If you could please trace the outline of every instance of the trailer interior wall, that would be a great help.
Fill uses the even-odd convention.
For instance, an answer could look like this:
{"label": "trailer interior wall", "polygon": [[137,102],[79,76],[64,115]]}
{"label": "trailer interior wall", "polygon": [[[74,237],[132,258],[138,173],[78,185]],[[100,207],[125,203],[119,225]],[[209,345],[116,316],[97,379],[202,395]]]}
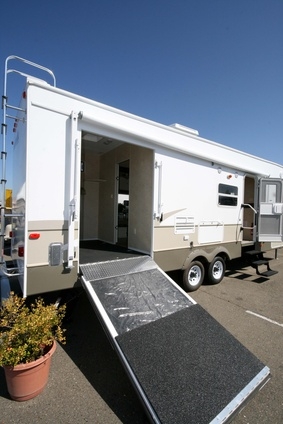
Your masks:
{"label": "trailer interior wall", "polygon": [[81,188],[80,195],[81,193],[80,208],[81,213],[80,216],[80,238],[83,240],[90,240],[98,238],[98,228],[99,222],[98,218],[99,206],[100,175],[100,159],[98,155],[82,143],[82,169]]}
{"label": "trailer interior wall", "polygon": [[153,215],[152,207],[154,155],[152,150],[124,143],[109,152],[102,154],[97,153],[93,150],[95,146],[90,143],[83,143],[82,153],[83,169],[81,176],[81,232],[80,236],[81,240],[98,239],[113,244],[117,242],[118,194],[118,165],[128,161],[129,171],[129,198],[127,239],[127,246],[131,249],[150,254],[151,250],[152,219]]}

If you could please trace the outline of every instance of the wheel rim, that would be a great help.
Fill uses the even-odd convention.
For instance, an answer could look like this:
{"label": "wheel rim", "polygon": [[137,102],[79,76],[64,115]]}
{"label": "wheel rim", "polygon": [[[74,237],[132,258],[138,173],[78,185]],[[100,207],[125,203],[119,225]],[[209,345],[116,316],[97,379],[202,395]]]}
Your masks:
{"label": "wheel rim", "polygon": [[190,270],[188,276],[188,281],[191,286],[195,286],[199,284],[201,280],[202,276],[202,271],[200,267],[198,266],[193,266]]}
{"label": "wheel rim", "polygon": [[213,278],[217,280],[221,278],[223,274],[224,266],[223,268],[223,263],[220,261],[216,261],[213,266],[212,274]]}

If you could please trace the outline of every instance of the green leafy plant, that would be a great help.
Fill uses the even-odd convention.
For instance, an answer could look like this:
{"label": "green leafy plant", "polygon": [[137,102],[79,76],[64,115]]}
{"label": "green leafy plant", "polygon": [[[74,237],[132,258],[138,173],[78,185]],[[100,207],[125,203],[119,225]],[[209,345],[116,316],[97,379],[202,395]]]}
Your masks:
{"label": "green leafy plant", "polygon": [[3,302],[3,306],[0,309],[0,366],[13,366],[34,361],[43,355],[48,351],[55,340],[65,344],[64,328],[62,329],[62,321],[64,317],[66,309],[65,305],[58,307],[55,304],[45,305],[43,299],[39,298],[29,306],[26,305],[26,299],[16,295],[12,292],[9,298]]}

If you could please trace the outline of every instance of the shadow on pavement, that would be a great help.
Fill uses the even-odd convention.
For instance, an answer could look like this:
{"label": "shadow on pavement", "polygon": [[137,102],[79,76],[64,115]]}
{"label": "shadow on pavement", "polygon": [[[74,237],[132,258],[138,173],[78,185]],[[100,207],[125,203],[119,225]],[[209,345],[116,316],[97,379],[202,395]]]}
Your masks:
{"label": "shadow on pavement", "polygon": [[65,351],[72,360],[109,407],[124,424],[145,424],[148,422],[145,414],[137,395],[134,390],[122,366],[116,353],[113,349],[83,289],[78,294],[75,304],[71,305],[72,312],[65,326],[67,329],[66,337],[67,341],[66,345],[62,346]]}

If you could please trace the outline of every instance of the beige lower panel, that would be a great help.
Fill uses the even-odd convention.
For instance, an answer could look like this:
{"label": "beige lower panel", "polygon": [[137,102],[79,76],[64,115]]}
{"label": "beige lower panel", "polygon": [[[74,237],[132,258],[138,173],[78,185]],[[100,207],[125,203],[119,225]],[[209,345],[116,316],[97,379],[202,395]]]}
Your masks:
{"label": "beige lower panel", "polygon": [[63,289],[72,288],[79,284],[78,281],[77,262],[74,263],[74,268],[69,272],[63,269],[63,266],[58,266],[54,267],[48,266],[36,266],[38,267],[27,268],[27,296],[35,294],[45,293]]}
{"label": "beige lower panel", "polygon": [[[50,224],[45,222],[35,225],[35,223],[29,223],[28,235],[27,248],[27,266],[36,265],[48,264],[49,260],[49,246],[51,243],[58,242],[63,244],[63,245],[67,243],[68,233],[62,221],[61,228],[56,227],[54,222],[50,220]],[[37,239],[30,239],[29,237],[31,233],[39,233],[40,237]],[[78,229],[75,229],[75,239],[79,238],[78,237]],[[78,248],[75,248],[75,256],[79,255],[78,254]]]}
{"label": "beige lower panel", "polygon": [[[170,250],[175,249],[183,249],[190,248],[191,245],[195,247],[199,247],[201,248],[207,246],[207,243],[199,243],[198,225],[196,225],[194,233],[180,234],[174,234],[174,227],[168,227],[160,225],[161,226],[155,226],[154,231],[154,251]],[[225,225],[223,233],[223,239],[216,244],[222,244],[240,242],[242,237],[242,234],[240,230],[240,226],[234,225]],[[213,247],[216,243],[210,243]]]}
{"label": "beige lower panel", "polygon": [[165,271],[177,270],[182,268],[183,265],[189,254],[190,250],[189,248],[185,248],[183,249],[178,249],[155,252],[154,251],[153,257],[154,261],[158,264],[159,267]]}
{"label": "beige lower panel", "polygon": [[[67,230],[68,228],[68,221],[60,220],[50,220],[46,221],[28,221],[28,231],[32,231],[35,232],[44,230],[48,230],[51,231],[60,229],[61,230]],[[78,226],[78,224],[76,221],[75,223],[75,227],[77,230]]]}
{"label": "beige lower panel", "polygon": [[181,249],[174,249],[163,251],[154,252],[153,258],[156,263],[165,271],[169,271],[174,270],[183,269],[187,267],[189,263],[197,257],[202,257],[206,258],[209,263],[220,253],[224,253],[231,259],[235,259],[241,255],[241,243],[237,243],[233,242],[235,243],[218,244]]}

